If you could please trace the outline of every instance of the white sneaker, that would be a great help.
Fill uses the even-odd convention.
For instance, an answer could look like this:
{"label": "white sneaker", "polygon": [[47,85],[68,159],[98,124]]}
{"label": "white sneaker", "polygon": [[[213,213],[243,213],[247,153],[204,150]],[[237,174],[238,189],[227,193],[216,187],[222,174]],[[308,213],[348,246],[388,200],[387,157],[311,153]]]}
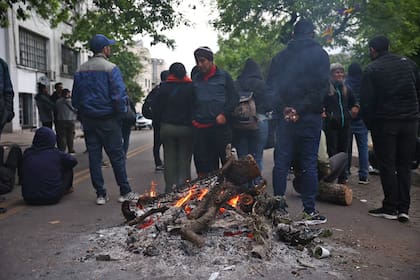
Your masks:
{"label": "white sneaker", "polygon": [[97,196],[96,203],[98,205],[103,205],[109,200],[108,197],[99,196],[98,198]]}
{"label": "white sneaker", "polygon": [[138,200],[139,196],[139,194],[135,192],[132,191],[128,193],[119,197],[118,200],[118,202],[122,202],[121,203],[127,200]]}

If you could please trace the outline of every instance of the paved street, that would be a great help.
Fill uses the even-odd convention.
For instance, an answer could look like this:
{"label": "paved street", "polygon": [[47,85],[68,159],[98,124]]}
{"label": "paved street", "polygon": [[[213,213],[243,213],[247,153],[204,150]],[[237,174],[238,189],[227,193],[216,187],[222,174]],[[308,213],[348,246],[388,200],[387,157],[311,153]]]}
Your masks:
{"label": "paved street", "polygon": [[[163,278],[138,275],[133,271],[119,270],[119,261],[84,263],[79,261],[89,249],[89,243],[80,243],[81,237],[94,233],[98,230],[122,224],[124,220],[120,210],[121,204],[117,202],[118,189],[110,167],[103,168],[106,185],[110,200],[105,206],[95,205],[95,194],[90,182],[87,158],[82,138],[77,138],[75,146],[79,162],[74,179],[75,192],[64,197],[59,204],[50,206],[26,206],[20,196],[20,186],[16,186],[10,194],[5,195],[6,199],[0,206],[7,207],[8,211],[0,216],[0,279],[147,279],[161,279]],[[332,229],[333,235],[328,242],[337,246],[345,246],[353,250],[350,257],[334,255],[324,261],[334,265],[338,274],[337,279],[420,279],[420,186],[417,182],[412,189],[412,207],[410,211],[411,222],[407,224],[367,216],[367,210],[380,205],[382,194],[379,177],[371,176],[369,185],[358,185],[356,173],[357,169],[353,166],[349,184],[353,191],[353,204],[348,207],[319,202],[318,209],[328,217],[328,223],[324,226]],[[148,190],[152,179],[158,183],[158,192],[164,189],[162,173],[155,173],[151,150],[153,134],[151,130],[133,131],[127,162],[127,169],[130,183],[135,191],[142,193]],[[26,131],[22,133],[2,134],[1,144],[16,143],[24,147],[31,144],[33,132]],[[289,186],[287,196],[291,216],[298,216],[302,210],[299,196]],[[326,279],[307,268],[308,271],[296,277],[289,271],[283,271],[263,279],[273,279],[281,275],[285,275],[282,279],[294,278],[303,279]],[[267,150],[264,156],[264,170],[263,175],[269,183],[268,191],[272,192],[271,186],[272,150]],[[112,266],[116,269],[111,274],[99,273],[106,266]],[[418,183],[418,174],[414,173],[415,179]]]}

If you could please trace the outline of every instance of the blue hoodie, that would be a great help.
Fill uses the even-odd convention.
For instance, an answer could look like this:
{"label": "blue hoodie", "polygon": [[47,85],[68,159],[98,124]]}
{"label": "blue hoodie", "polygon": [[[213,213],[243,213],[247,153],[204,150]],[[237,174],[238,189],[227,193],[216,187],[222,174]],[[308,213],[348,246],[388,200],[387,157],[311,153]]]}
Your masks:
{"label": "blue hoodie", "polygon": [[25,150],[23,155],[22,170],[22,195],[25,200],[33,201],[40,200],[59,200],[64,192],[64,188],[62,185],[62,180],[63,170],[72,168],[77,164],[77,160],[72,156],[60,151],[55,147],[56,139],[55,133],[49,127],[40,127],[35,133],[32,146]]}

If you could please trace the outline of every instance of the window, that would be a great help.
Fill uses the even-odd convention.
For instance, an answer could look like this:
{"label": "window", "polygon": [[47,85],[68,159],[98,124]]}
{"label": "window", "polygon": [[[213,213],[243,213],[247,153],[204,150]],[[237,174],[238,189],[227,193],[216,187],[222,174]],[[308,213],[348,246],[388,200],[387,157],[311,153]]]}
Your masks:
{"label": "window", "polygon": [[20,27],[19,32],[19,40],[20,62],[21,65],[40,70],[41,71],[47,71],[47,39]]}
{"label": "window", "polygon": [[79,53],[76,51],[72,49],[65,46],[62,46],[61,51],[61,57],[62,61],[61,72],[63,74],[72,75],[76,72],[78,65],[78,59]]}

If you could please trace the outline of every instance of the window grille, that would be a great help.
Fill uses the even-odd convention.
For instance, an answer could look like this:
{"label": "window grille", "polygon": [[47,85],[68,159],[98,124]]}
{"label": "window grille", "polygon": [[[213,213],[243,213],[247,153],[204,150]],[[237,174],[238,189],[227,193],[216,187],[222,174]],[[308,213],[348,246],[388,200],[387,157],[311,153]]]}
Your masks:
{"label": "window grille", "polygon": [[62,44],[61,53],[62,65],[61,69],[61,73],[63,74],[72,75],[76,72],[78,65],[78,59],[79,53],[76,51],[63,45]]}
{"label": "window grille", "polygon": [[47,71],[47,39],[20,27],[19,32],[19,42],[20,60],[20,64],[24,66],[36,69],[40,71]]}

